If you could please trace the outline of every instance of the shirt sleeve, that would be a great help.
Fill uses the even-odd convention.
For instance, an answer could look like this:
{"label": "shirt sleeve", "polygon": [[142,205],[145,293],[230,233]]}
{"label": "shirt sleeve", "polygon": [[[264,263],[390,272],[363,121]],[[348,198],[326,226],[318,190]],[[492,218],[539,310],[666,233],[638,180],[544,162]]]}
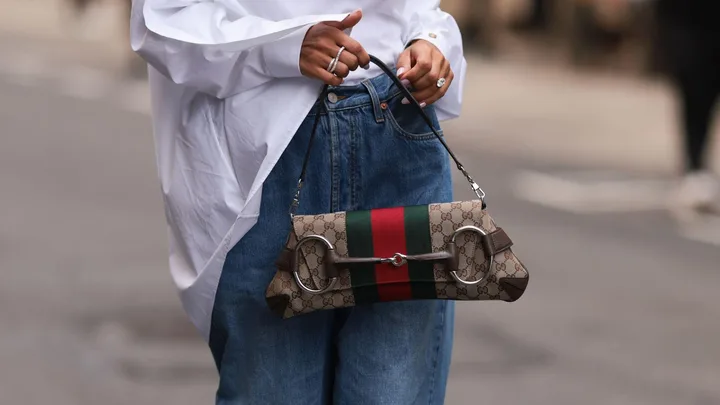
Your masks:
{"label": "shirt sleeve", "polygon": [[146,60],[151,66],[172,81],[221,98],[225,98],[263,84],[274,79],[301,76],[299,64],[301,46],[307,31],[312,25],[324,21],[342,21],[348,14],[312,15],[277,21],[272,21],[255,16],[243,6],[232,0],[134,0],[131,18],[131,42],[133,50]]}
{"label": "shirt sleeve", "polygon": [[450,64],[455,76],[454,80],[443,98],[435,103],[437,113],[440,120],[445,120],[458,117],[461,113],[463,90],[467,68],[467,64],[464,54],[461,34],[455,19],[449,14],[440,9],[440,0],[415,0],[408,3],[408,26],[405,40],[406,46],[416,40],[422,39],[434,44],[443,54]]}

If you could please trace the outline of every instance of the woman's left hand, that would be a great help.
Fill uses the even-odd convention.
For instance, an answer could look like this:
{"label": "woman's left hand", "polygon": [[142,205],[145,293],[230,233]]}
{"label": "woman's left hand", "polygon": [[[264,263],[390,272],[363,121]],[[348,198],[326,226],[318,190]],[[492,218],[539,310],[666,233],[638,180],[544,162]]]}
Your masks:
{"label": "woman's left hand", "polygon": [[[445,95],[453,80],[454,76],[449,62],[435,45],[425,40],[420,39],[415,41],[403,51],[398,60],[397,65],[398,76],[407,87],[413,87],[413,97],[424,107],[433,103]],[[403,103],[409,103],[406,99]]]}

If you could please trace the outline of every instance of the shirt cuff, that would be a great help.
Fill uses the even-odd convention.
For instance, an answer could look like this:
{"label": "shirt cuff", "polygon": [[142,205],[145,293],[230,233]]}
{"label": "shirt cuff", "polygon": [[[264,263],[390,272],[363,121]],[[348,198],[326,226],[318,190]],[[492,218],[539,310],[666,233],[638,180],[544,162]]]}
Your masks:
{"label": "shirt cuff", "polygon": [[313,25],[307,25],[277,40],[261,46],[262,58],[265,70],[271,77],[282,78],[298,77],[302,75],[300,69],[300,55],[303,41],[307,32]]}
{"label": "shirt cuff", "polygon": [[443,43],[440,37],[440,34],[430,31],[424,31],[411,37],[406,46],[406,47],[411,45],[413,41],[420,40],[420,39],[428,41],[434,45],[442,51],[443,49]]}

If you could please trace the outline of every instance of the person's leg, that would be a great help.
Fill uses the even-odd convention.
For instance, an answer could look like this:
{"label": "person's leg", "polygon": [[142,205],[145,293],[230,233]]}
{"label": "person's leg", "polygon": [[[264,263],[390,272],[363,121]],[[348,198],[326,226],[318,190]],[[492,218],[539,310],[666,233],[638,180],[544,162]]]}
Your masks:
{"label": "person's leg", "polygon": [[[212,319],[210,346],[219,371],[220,379],[216,400],[218,405],[292,404],[323,405],[329,403],[334,375],[332,356],[333,315],[328,310],[283,320],[269,310],[265,300],[265,291],[276,270],[274,264],[283,246],[290,228],[288,212],[307,145],[313,118],[309,116],[263,186],[263,196],[259,221],[228,254],[218,289]],[[329,207],[328,194],[320,191],[329,189],[329,176],[325,166],[327,150],[326,130],[321,126],[314,148],[299,213],[326,212]]]}
{"label": "person's leg", "polygon": [[718,75],[714,55],[712,39],[701,31],[674,21],[671,16],[665,16],[659,20],[661,27],[661,42],[664,49],[665,63],[672,83],[676,90],[678,101],[679,128],[683,138],[684,158],[684,168],[686,172],[697,172],[705,169],[704,156],[708,138],[711,119],[716,97],[715,83]]}
{"label": "person's leg", "polygon": [[681,220],[689,220],[695,217],[694,211],[709,209],[714,205],[719,191],[716,179],[708,173],[705,160],[713,111],[718,92],[714,89],[718,74],[713,57],[712,42],[702,32],[674,21],[672,16],[663,16],[660,20],[660,37],[664,55],[664,63],[677,96],[678,108],[678,129],[682,138],[683,178],[677,192],[677,198],[674,205],[674,210]]}
{"label": "person's leg", "polygon": [[[333,400],[335,405],[381,405],[443,404],[452,348],[453,302],[427,299],[421,300],[362,304],[338,314],[340,326],[337,338],[338,360]],[[448,155],[414,108],[400,103],[402,96],[398,95],[384,103],[375,102],[373,106],[336,115],[338,134],[344,134],[345,148],[340,154],[350,157],[346,172],[349,176],[342,208],[356,210],[416,205],[452,201],[452,185]],[[386,101],[390,86],[382,80],[373,80],[379,99]],[[422,236],[422,231],[405,233],[408,250],[413,237]],[[377,241],[375,250],[396,248]],[[429,298],[436,293],[433,287],[431,291],[420,292],[423,298]],[[408,272],[423,271],[414,262]],[[428,113],[434,116],[434,108],[427,108]],[[385,290],[384,295],[398,292]],[[431,264],[425,271],[433,271]],[[402,218],[398,217],[400,230]]]}
{"label": "person's leg", "polygon": [[705,64],[710,62],[700,59],[693,62],[697,65],[678,77],[678,85],[680,97],[680,111],[686,158],[686,172],[699,172],[706,170],[705,158],[713,112],[717,95],[716,91],[712,85],[715,73],[709,70]]}
{"label": "person's leg", "polygon": [[438,405],[444,403],[446,385],[448,376],[452,344],[452,329],[453,303],[448,301],[406,301],[358,306],[351,310],[338,337],[338,362],[334,392],[334,405]]}

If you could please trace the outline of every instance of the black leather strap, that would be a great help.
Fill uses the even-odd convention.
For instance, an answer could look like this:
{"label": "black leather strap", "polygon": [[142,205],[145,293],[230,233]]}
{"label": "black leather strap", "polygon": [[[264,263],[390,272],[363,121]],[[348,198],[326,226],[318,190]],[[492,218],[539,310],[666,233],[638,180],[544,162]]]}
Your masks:
{"label": "black leather strap", "polygon": [[[421,116],[441,143],[455,163],[457,167],[463,174],[470,183],[473,191],[483,203],[483,208],[485,208],[485,204],[484,200],[485,194],[482,190],[469,174],[459,160],[452,151],[438,131],[434,128],[432,120],[420,105],[418,101],[413,97],[411,92],[403,85],[401,81],[384,62],[370,54],[370,60],[387,74],[404,95],[417,109]],[[324,102],[320,102],[320,110],[317,114],[314,122],[307,150],[304,159],[295,194],[290,210],[291,217],[294,215],[298,205],[300,193],[303,186],[312,147],[320,121],[321,113],[326,112],[327,108]],[[324,85],[320,96],[320,100],[324,100],[328,93],[329,85]]]}

